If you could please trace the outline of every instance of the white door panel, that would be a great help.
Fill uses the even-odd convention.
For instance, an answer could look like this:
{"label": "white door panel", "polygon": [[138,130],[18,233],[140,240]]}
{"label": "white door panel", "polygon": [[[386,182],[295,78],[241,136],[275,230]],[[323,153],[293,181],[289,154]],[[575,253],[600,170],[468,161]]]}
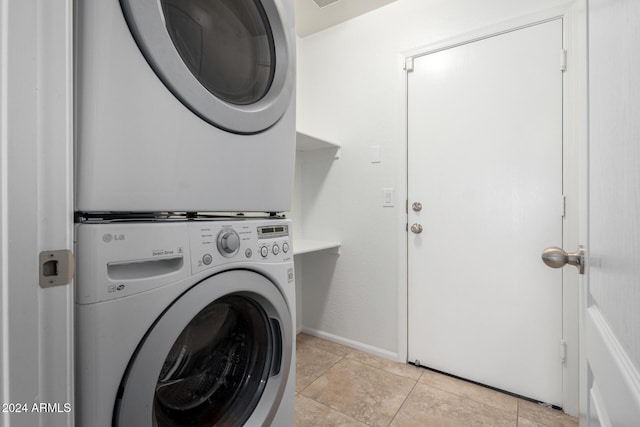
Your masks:
{"label": "white door panel", "polygon": [[409,361],[419,360],[422,365],[557,405],[562,405],[562,364],[560,354],[562,334],[562,276],[560,271],[545,268],[540,261],[540,252],[545,246],[562,244],[562,73],[559,59],[562,46],[562,21],[558,19],[415,58],[413,71],[408,74],[409,204],[420,202],[424,206],[418,213],[409,208],[409,227],[416,222],[423,226],[422,234],[409,233]]}
{"label": "white door panel", "polygon": [[589,52],[589,139],[588,250],[586,296],[583,300],[584,353],[582,357],[586,381],[582,386],[582,420],[586,426],[597,425],[630,426],[638,425],[640,415],[640,166],[640,2],[633,0],[590,0],[589,5],[588,36]]}

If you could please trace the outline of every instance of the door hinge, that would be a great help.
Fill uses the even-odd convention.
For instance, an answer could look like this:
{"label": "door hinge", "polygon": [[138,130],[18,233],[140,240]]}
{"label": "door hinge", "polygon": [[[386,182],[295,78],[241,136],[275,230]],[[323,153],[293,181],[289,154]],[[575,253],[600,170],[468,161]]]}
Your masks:
{"label": "door hinge", "polygon": [[560,204],[561,212],[561,217],[564,218],[566,217],[566,197],[565,195],[561,195],[561,206]]}
{"label": "door hinge", "polygon": [[562,71],[566,71],[567,67],[567,52],[565,49],[561,49],[560,54],[560,70]]}
{"label": "door hinge", "polygon": [[405,59],[404,70],[408,71],[406,72],[410,72],[414,71],[414,59],[413,57],[409,57]]}
{"label": "door hinge", "polygon": [[40,287],[45,288],[56,286],[63,286],[71,283],[74,273],[74,256],[71,250],[66,249],[62,250],[43,251],[39,254],[39,283]]}
{"label": "door hinge", "polygon": [[561,340],[560,343],[560,350],[561,362],[564,363],[567,361],[567,344],[565,340]]}

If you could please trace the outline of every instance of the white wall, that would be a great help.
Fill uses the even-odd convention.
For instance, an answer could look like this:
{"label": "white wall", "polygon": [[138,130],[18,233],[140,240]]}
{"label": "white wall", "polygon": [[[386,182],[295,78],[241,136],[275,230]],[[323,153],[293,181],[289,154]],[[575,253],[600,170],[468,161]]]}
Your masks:
{"label": "white wall", "polygon": [[[298,130],[342,144],[341,159],[329,161],[322,152],[306,153],[299,159],[298,192],[300,211],[296,213],[297,227],[302,226],[303,237],[311,239],[343,240],[341,255],[321,253],[301,257],[301,321],[304,329],[356,344],[388,357],[396,357],[400,352],[398,314],[399,298],[399,278],[404,267],[400,249],[403,240],[404,226],[399,220],[404,214],[404,202],[401,198],[406,178],[403,174],[405,147],[403,132],[404,81],[401,59],[404,52],[499,23],[567,3],[563,0],[400,0],[387,6],[319,33],[298,39]],[[398,189],[395,208],[382,207],[382,188]],[[380,146],[381,163],[370,163],[369,146]]]}

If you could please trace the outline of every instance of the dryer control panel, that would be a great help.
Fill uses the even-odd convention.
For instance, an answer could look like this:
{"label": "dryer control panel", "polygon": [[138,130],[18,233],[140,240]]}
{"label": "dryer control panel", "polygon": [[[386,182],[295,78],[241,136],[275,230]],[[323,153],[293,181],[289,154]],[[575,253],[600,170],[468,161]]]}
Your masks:
{"label": "dryer control panel", "polygon": [[196,273],[216,266],[234,262],[246,261],[274,263],[291,262],[293,257],[290,234],[290,220],[252,220],[244,221],[240,220],[231,222],[196,222],[189,224],[190,230],[190,238],[192,273]]}

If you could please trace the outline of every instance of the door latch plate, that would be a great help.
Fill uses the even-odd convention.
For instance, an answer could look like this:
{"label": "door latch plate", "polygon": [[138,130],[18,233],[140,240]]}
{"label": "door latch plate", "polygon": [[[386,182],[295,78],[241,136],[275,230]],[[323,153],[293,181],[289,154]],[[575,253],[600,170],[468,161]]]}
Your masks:
{"label": "door latch plate", "polygon": [[41,288],[46,288],[56,286],[62,286],[71,283],[74,273],[74,259],[72,251],[67,249],[61,250],[44,251],[39,254],[39,283]]}

